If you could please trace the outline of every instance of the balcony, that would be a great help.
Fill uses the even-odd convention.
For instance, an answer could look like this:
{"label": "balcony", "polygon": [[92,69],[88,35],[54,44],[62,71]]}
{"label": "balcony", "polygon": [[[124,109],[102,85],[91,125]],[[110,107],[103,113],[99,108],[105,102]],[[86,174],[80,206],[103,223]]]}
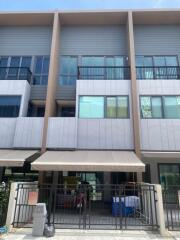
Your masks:
{"label": "balcony", "polygon": [[32,78],[32,74],[29,68],[25,67],[0,67],[0,80],[27,80],[29,83],[30,85]]}
{"label": "balcony", "polygon": [[79,80],[83,79],[88,80],[125,80],[129,80],[130,78],[130,67],[128,66],[119,67],[114,67],[106,66],[108,67],[94,66],[79,66],[78,69],[78,78]]}
{"label": "balcony", "polygon": [[152,66],[147,66],[143,67],[136,67],[136,75],[138,80],[144,80],[148,79],[149,80],[160,79],[164,80],[169,79],[180,79],[180,67],[178,66],[156,66],[158,67]]}

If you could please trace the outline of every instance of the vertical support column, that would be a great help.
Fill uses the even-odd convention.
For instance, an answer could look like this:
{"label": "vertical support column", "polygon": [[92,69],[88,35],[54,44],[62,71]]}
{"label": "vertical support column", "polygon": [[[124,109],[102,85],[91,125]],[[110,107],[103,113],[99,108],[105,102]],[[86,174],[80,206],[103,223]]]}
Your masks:
{"label": "vertical support column", "polygon": [[[131,78],[131,91],[132,115],[133,122],[134,142],[134,146],[136,155],[141,159],[140,142],[140,119],[139,115],[138,98],[137,86],[136,75],[136,71],[135,54],[134,37],[133,24],[133,20],[132,11],[130,11],[128,12],[127,23],[127,30],[128,50],[128,56],[130,68]],[[140,182],[142,181],[142,173],[137,173],[137,181]]]}
{"label": "vertical support column", "polygon": [[167,230],[166,229],[165,224],[165,220],[163,204],[162,192],[162,188],[161,185],[157,184],[158,185],[153,185],[155,186],[156,196],[156,204],[157,218],[157,222],[159,226],[159,231],[162,236],[169,236],[169,234]]}
{"label": "vertical support column", "polygon": [[48,127],[48,123],[49,117],[54,116],[55,114],[56,103],[55,102],[55,96],[56,92],[57,82],[59,56],[59,52],[60,32],[60,26],[59,15],[57,11],[54,15],[53,29],[52,36],[51,48],[50,59],[49,70],[48,81],[47,92],[45,109],[44,124],[43,132],[42,143],[41,153],[44,153],[46,149],[47,133]]}

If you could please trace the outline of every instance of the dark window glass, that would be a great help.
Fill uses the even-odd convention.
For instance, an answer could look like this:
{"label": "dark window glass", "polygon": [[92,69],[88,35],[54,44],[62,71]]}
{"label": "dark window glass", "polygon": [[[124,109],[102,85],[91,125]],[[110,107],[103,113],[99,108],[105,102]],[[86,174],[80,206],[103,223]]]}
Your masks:
{"label": "dark window glass", "polygon": [[33,84],[36,85],[47,85],[48,81],[49,64],[49,56],[39,56],[35,58],[34,75],[33,80]]}
{"label": "dark window glass", "polygon": [[1,57],[0,60],[0,80],[5,80],[7,77],[7,69],[6,69],[8,62],[8,57]]}
{"label": "dark window glass", "polygon": [[62,107],[61,112],[61,117],[75,117],[75,107]]}
{"label": "dark window glass", "polygon": [[0,96],[0,117],[18,117],[19,115],[19,111],[20,107],[21,97],[19,96]]}
{"label": "dark window glass", "polygon": [[31,66],[31,62],[32,58],[30,57],[22,57],[21,66],[19,73],[19,79],[24,79],[24,80],[28,79],[28,73],[29,75],[28,71],[29,71]]}
{"label": "dark window glass", "polygon": [[18,78],[19,71],[20,61],[20,57],[11,57],[10,66],[10,68],[8,72],[8,79],[13,80],[19,79]]}
{"label": "dark window glass", "polygon": [[116,104],[117,106],[116,101],[116,97],[107,97],[106,100],[106,114],[107,118],[116,118]]}
{"label": "dark window glass", "polygon": [[77,66],[78,64],[77,57],[69,56],[62,56],[60,62],[60,84],[63,85],[74,85],[76,84],[77,74]]}

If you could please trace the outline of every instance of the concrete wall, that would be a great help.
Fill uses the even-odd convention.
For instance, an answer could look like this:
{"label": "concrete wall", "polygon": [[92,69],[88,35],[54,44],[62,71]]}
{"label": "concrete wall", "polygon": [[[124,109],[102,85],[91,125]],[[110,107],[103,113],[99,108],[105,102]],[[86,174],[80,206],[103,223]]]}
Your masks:
{"label": "concrete wall", "polygon": [[19,114],[20,117],[23,117],[27,115],[28,105],[30,94],[30,87],[29,83],[25,80],[1,80],[0,83],[0,95],[7,95],[5,96],[11,95],[9,96],[16,95],[21,96],[21,102]]}

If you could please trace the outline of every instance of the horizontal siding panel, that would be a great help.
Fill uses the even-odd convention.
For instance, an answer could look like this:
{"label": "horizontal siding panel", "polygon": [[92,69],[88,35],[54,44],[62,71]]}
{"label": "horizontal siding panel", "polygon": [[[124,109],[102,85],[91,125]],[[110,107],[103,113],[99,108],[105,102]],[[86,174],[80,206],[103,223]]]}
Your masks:
{"label": "horizontal siding panel", "polygon": [[30,98],[32,100],[45,100],[46,98],[47,90],[47,86],[36,85],[32,85],[31,87],[31,91]]}
{"label": "horizontal siding panel", "polygon": [[126,40],[126,30],[125,26],[111,26],[113,25],[105,26],[70,26],[61,28],[60,43],[60,54],[63,55],[126,55],[127,51]]}
{"label": "horizontal siding panel", "polygon": [[56,93],[56,99],[61,100],[75,100],[76,98],[76,87],[74,86],[58,86]]}
{"label": "horizontal siding panel", "polygon": [[134,31],[135,47],[136,55],[176,55],[180,56],[180,25],[135,25],[134,27]]}
{"label": "horizontal siding panel", "polygon": [[42,26],[37,27],[31,26],[33,27],[0,27],[0,55],[48,55],[50,54],[50,50],[52,33],[52,28],[50,27],[40,27]]}

